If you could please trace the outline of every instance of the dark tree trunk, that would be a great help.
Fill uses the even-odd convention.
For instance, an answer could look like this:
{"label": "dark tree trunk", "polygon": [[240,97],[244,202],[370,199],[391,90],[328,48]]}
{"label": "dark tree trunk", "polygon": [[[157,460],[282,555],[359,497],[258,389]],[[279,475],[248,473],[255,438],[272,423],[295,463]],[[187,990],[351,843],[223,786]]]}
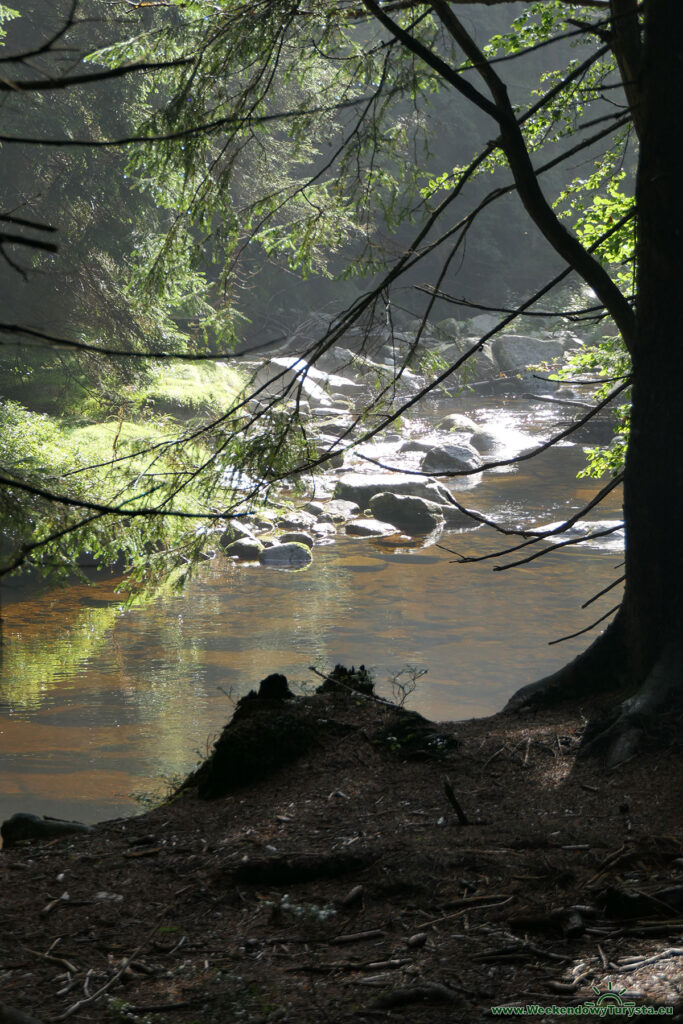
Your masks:
{"label": "dark tree trunk", "polygon": [[683,698],[683,469],[683,278],[683,62],[678,42],[683,36],[683,4],[661,0],[646,0],[644,45],[638,87],[641,105],[638,120],[641,130],[637,193],[638,214],[636,328],[632,344],[633,378],[631,429],[624,480],[624,515],[626,531],[626,586],[622,607],[613,625],[582,655],[560,672],[516,693],[508,706],[513,709],[608,689],[619,683],[630,695],[608,720],[588,732],[590,752],[605,752],[613,763],[631,756],[652,723],[679,707]]}
{"label": "dark tree trunk", "polygon": [[637,185],[638,225],[636,332],[633,354],[633,382],[631,435],[625,472],[624,501],[627,537],[626,560],[627,584],[623,607],[628,648],[628,669],[632,682],[642,681],[658,661],[664,649],[683,641],[683,534],[680,521],[683,498],[683,419],[681,412],[683,381],[683,208],[683,63],[679,42],[683,28],[683,4],[657,0],[648,0],[642,86],[643,128]]}

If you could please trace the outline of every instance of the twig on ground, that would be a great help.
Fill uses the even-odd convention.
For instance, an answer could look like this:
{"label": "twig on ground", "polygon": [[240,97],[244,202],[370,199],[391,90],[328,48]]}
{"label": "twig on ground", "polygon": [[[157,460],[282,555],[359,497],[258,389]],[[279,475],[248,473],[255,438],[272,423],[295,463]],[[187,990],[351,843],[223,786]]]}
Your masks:
{"label": "twig on ground", "polygon": [[151,940],[161,926],[166,911],[164,911],[150,932],[129,957],[125,959],[119,969],[109,980],[93,993],[71,1005],[66,1011],[50,1019],[52,1023],[67,1019],[84,1006],[97,1000],[119,980],[128,968],[130,964],[140,953]]}
{"label": "twig on ground", "polygon": [[470,824],[469,820],[458,801],[456,797],[451,783],[448,776],[444,776],[444,780],[443,784],[445,794],[449,802],[454,809],[461,825],[466,826]]}

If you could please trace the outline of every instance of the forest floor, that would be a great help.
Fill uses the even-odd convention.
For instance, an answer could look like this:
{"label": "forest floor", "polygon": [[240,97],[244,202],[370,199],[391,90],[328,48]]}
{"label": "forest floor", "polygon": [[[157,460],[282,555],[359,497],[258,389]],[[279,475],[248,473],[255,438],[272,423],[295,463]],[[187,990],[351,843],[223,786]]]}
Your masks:
{"label": "forest floor", "polygon": [[613,771],[576,757],[585,720],[575,708],[434,725],[374,699],[345,694],[299,698],[296,713],[324,726],[322,739],[287,765],[218,799],[204,800],[191,784],[168,803],[138,817],[97,825],[92,833],[7,849],[0,853],[0,1023],[21,1024],[20,1010],[41,1021],[111,1022],[129,1020],[176,1024],[371,1022],[467,1022],[489,1019],[499,1006],[545,1007],[528,1019],[546,1020],[586,1003],[661,1007],[666,1019],[683,1020],[683,756],[679,750],[650,751]]}

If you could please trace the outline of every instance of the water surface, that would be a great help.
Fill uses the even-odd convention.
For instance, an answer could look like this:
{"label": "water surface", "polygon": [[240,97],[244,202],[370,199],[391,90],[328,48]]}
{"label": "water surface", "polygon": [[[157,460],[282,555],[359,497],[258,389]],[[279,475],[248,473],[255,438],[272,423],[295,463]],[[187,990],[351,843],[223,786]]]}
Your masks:
{"label": "water surface", "polygon": [[[317,684],[309,666],[364,663],[375,670],[381,693],[390,694],[388,678],[408,665],[428,669],[410,703],[421,713],[440,720],[492,714],[520,686],[563,664],[586,645],[586,636],[550,647],[548,641],[582,629],[619,600],[616,590],[584,611],[580,605],[620,574],[619,538],[550,554],[524,567],[504,572],[491,571],[502,559],[459,565],[453,552],[473,556],[495,551],[505,539],[484,528],[474,532],[443,534],[440,546],[391,548],[380,542],[340,536],[332,544],[315,547],[312,566],[297,572],[234,564],[220,557],[205,566],[183,594],[165,593],[128,606],[113,581],[75,586],[9,601],[3,609],[5,645],[0,701],[0,820],[17,809],[94,821],[136,811],[133,793],[159,789],[161,776],[178,777],[196,764],[231,713],[234,700],[272,671],[284,672],[300,689]],[[563,518],[594,494],[596,483],[574,479],[583,459],[581,450],[567,445],[505,473],[490,475],[469,492],[462,489],[463,500],[504,522],[544,523]],[[619,494],[598,514],[602,520],[619,518]]]}

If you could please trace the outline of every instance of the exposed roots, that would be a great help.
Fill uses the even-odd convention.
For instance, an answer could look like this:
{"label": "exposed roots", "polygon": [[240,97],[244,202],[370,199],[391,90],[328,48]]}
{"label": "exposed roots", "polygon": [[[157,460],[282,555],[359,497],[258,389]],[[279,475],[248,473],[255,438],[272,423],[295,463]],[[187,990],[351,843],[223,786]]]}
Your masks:
{"label": "exposed roots", "polygon": [[[649,737],[660,736],[665,725],[671,723],[672,716],[683,713],[683,644],[673,643],[667,646],[645,679],[632,695],[605,714],[591,721],[587,727],[579,756],[599,756],[612,768],[634,757]],[[522,712],[578,699],[591,697],[625,687],[627,680],[627,663],[621,612],[611,625],[588,649],[559,671],[517,691],[506,705],[505,711]]]}
{"label": "exposed roots", "polygon": [[593,642],[589,648],[560,670],[520,689],[509,699],[504,711],[526,711],[614,690],[623,685],[625,654],[621,613],[620,612],[607,629]]}
{"label": "exposed roots", "polygon": [[667,647],[642,685],[635,694],[616,707],[608,717],[589,723],[579,755],[603,757],[610,768],[628,760],[637,754],[647,738],[659,733],[666,722],[670,723],[672,714],[683,711],[680,693],[680,687],[683,670],[683,653],[679,645],[675,644]]}

